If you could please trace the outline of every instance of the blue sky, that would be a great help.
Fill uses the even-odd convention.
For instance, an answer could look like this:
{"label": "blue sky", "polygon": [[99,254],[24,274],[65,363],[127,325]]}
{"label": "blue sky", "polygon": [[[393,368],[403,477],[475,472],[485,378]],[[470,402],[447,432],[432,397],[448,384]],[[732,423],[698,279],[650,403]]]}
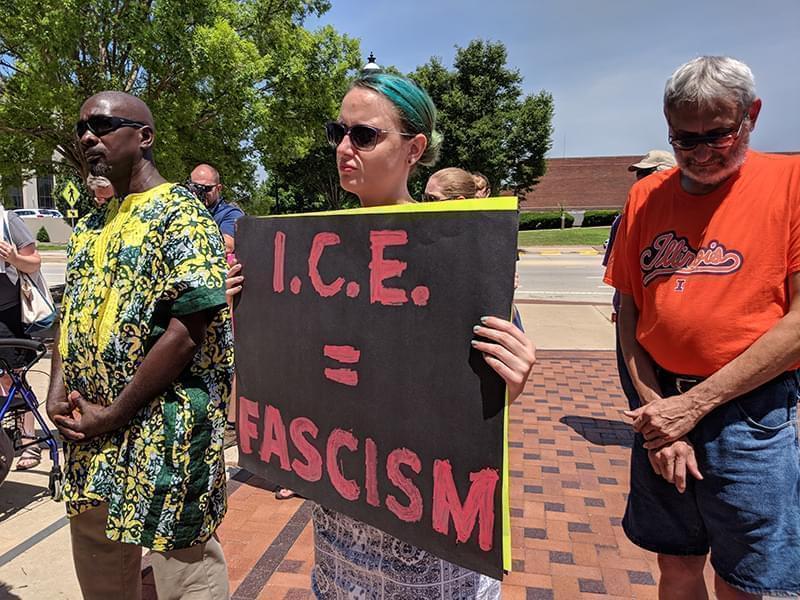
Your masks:
{"label": "blue sky", "polygon": [[526,93],[544,89],[554,94],[555,110],[552,156],[640,155],[652,148],[666,148],[666,128],[661,111],[661,96],[666,79],[679,64],[701,54],[727,54],[747,62],[755,74],[757,89],[765,104],[751,142],[753,148],[769,151],[800,150],[800,0],[705,0],[663,2],[620,0],[553,0],[541,3],[530,0],[436,0],[374,1],[332,0],[332,9],[319,20],[310,20],[306,25],[331,24],[339,31],[360,39],[364,56],[373,50],[379,63],[392,64],[407,73],[437,55],[451,68],[456,46],[465,46],[474,38],[505,42],[509,65],[520,70]]}

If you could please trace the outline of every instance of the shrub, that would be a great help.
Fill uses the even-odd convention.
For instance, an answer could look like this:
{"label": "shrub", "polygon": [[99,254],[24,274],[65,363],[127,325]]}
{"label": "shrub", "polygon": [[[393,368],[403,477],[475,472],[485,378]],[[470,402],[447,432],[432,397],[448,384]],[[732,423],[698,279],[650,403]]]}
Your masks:
{"label": "shrub", "polygon": [[582,224],[582,227],[586,227],[611,225],[616,217],[621,212],[618,210],[590,210],[585,212]]}
{"label": "shrub", "polygon": [[[524,212],[520,213],[519,226],[519,230],[554,229],[560,229],[561,225],[561,212],[557,211],[544,211],[540,212]],[[574,217],[568,213],[565,213],[565,228],[573,227]]]}
{"label": "shrub", "polygon": [[43,225],[38,231],[36,237],[37,241],[45,243],[50,242],[50,238],[48,232]]}

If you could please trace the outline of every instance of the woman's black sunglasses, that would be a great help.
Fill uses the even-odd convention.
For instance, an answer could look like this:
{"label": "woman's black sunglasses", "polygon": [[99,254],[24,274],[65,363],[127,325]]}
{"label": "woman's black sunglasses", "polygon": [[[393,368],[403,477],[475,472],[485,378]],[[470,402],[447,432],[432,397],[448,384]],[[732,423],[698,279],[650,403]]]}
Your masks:
{"label": "woman's black sunglasses", "polygon": [[101,115],[94,115],[85,120],[81,120],[76,123],[75,130],[78,138],[83,137],[87,130],[92,132],[96,136],[101,137],[122,127],[129,127],[140,128],[148,126],[148,124],[120,117]]}
{"label": "woman's black sunglasses", "polygon": [[368,151],[374,149],[378,141],[381,134],[386,134],[395,133],[402,136],[409,137],[414,137],[416,134],[387,130],[373,127],[368,125],[358,124],[347,126],[339,122],[328,122],[325,126],[327,139],[330,145],[335,148],[341,143],[345,136],[349,135],[352,145],[357,149],[363,151]]}

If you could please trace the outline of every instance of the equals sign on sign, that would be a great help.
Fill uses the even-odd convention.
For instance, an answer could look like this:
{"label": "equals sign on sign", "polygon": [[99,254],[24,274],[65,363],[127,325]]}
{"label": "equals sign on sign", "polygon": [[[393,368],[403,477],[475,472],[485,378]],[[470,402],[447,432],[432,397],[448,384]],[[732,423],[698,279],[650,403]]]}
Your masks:
{"label": "equals sign on sign", "polygon": [[[324,356],[340,363],[347,364],[358,364],[360,357],[360,351],[353,346],[341,345],[324,345],[323,350]],[[328,379],[338,383],[350,386],[356,386],[358,383],[358,372],[349,368],[324,368],[324,376]]]}

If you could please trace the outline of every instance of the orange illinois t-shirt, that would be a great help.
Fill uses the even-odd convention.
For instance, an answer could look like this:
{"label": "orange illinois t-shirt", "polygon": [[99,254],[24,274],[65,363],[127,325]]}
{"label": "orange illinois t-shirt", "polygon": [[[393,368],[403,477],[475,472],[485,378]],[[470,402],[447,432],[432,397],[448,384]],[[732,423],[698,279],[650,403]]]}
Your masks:
{"label": "orange illinois t-shirt", "polygon": [[682,190],[678,168],[654,174],[636,183],[631,189],[603,281],[634,298],[639,314],[636,337],[658,366],[678,374],[709,376],[741,354],[786,314],[789,305],[788,276],[800,270],[800,156],[777,156],[749,151],[741,170],[708,195],[691,195]]}

